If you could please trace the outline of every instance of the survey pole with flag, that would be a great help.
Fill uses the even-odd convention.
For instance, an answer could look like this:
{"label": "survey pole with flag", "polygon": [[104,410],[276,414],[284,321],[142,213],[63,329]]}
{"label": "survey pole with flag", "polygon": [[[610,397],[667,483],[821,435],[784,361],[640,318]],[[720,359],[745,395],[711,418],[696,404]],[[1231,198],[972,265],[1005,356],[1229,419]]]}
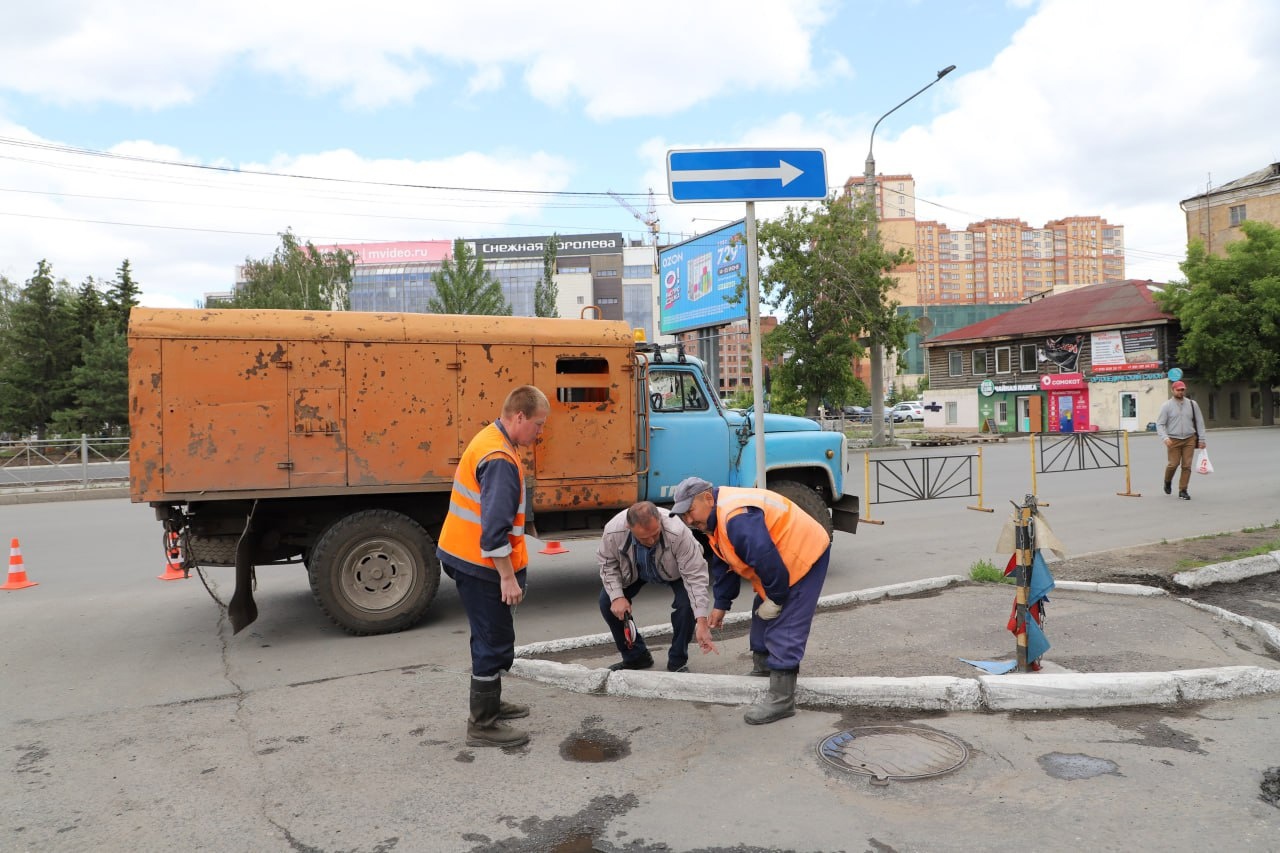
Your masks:
{"label": "survey pole with flag", "polygon": [[669,151],[667,159],[669,196],[673,202],[682,203],[743,201],[746,206],[745,220],[748,276],[747,290],[754,414],[758,439],[756,443],[756,487],[765,487],[764,405],[759,306],[759,267],[755,201],[804,201],[825,199],[827,194],[826,159],[824,149],[749,149],[686,149]]}

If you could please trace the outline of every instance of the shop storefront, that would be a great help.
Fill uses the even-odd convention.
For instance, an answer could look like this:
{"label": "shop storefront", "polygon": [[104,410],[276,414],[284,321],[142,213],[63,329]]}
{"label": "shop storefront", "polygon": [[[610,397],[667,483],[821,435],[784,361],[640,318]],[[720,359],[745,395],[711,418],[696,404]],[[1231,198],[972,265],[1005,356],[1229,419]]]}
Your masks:
{"label": "shop storefront", "polygon": [[986,431],[1002,433],[1028,433],[1045,431],[1046,397],[1038,383],[998,383],[988,379],[979,384],[979,407],[980,427]]}
{"label": "shop storefront", "polygon": [[1040,377],[1040,384],[1046,393],[1047,414],[1045,432],[1069,432],[1088,431],[1090,427],[1090,420],[1088,387],[1083,373],[1069,373],[1045,374]]}

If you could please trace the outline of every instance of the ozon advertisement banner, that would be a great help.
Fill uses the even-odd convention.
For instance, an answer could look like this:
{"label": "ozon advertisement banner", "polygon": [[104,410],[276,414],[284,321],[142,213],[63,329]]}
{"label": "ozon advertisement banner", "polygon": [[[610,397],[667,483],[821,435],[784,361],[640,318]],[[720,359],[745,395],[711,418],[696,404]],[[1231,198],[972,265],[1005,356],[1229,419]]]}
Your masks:
{"label": "ozon advertisement banner", "polygon": [[659,254],[660,287],[659,300],[661,334],[669,335],[704,327],[722,325],[747,318],[747,298],[736,299],[740,283],[745,283],[747,272],[745,221],[739,221],[728,226],[661,250]]}

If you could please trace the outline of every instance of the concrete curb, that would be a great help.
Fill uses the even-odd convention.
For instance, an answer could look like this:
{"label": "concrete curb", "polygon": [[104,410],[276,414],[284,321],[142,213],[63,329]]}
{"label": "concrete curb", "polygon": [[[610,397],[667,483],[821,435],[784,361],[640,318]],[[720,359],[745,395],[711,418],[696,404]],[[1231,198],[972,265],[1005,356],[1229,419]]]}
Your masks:
{"label": "concrete curb", "polygon": [[8,492],[0,492],[0,506],[53,502],[62,502],[103,499],[126,498],[130,496],[129,486],[93,486],[86,488],[65,489],[53,488]]}
{"label": "concrete curb", "polygon": [[1191,571],[1178,573],[1173,576],[1174,583],[1185,588],[1192,589],[1202,588],[1216,583],[1237,581],[1261,575],[1280,571],[1280,551],[1274,551],[1267,554],[1201,567]]}
{"label": "concrete curb", "polygon": [[[843,706],[959,711],[1057,710],[1171,704],[1280,693],[1280,671],[1249,665],[1159,672],[1107,673],[1013,673],[999,676],[980,675],[973,679],[942,676],[894,677],[802,677],[797,681],[796,706],[811,708]],[[611,635],[605,633],[525,645],[517,648],[512,674],[577,692],[641,698],[744,705],[760,700],[768,687],[767,680],[745,676],[596,669],[529,658],[537,655],[611,643]],[[819,610],[885,598],[895,598],[967,583],[962,576],[945,576],[821,597]],[[1269,623],[1180,597],[1178,601],[1255,631],[1272,651],[1280,653],[1280,629]],[[1062,581],[1055,586],[1065,590],[1146,597],[1167,595],[1164,590],[1143,585]],[[642,628],[646,637],[671,632],[670,624]],[[725,624],[749,621],[750,613],[729,613]],[[1208,576],[1225,577],[1230,564],[1221,564]],[[1280,570],[1279,560],[1270,571]]]}

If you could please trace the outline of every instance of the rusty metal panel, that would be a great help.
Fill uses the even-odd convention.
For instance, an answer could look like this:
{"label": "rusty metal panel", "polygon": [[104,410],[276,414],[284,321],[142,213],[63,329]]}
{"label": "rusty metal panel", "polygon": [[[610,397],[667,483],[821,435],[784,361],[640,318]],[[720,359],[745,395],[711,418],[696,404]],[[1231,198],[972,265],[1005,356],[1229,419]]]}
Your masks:
{"label": "rusty metal panel", "polygon": [[159,340],[131,341],[129,349],[129,378],[130,462],[130,495],[134,502],[157,500],[165,493],[162,471],[161,387],[162,377],[161,344]]}
{"label": "rusty metal panel", "polygon": [[632,367],[630,348],[567,348],[540,347],[535,350],[534,381],[548,396],[553,410],[542,442],[538,449],[536,474],[540,482],[586,477],[599,480],[615,476],[634,475],[636,471],[634,408],[634,394],[630,379]]}
{"label": "rusty metal panel", "polygon": [[459,452],[457,352],[454,344],[348,343],[346,352],[347,380],[347,461],[348,483],[353,486],[414,483],[451,483]]}
{"label": "rusty metal panel", "polygon": [[176,340],[161,343],[164,375],[162,426],[164,438],[164,491],[181,492],[282,488],[288,485],[287,351],[284,344],[248,341]]}
{"label": "rusty metal panel", "polygon": [[[498,419],[501,414],[502,405],[509,393],[518,386],[533,383],[532,351],[529,347],[482,344],[458,345],[458,396],[460,417],[459,430],[460,443],[455,461],[472,437],[484,426]],[[529,450],[525,449],[526,471],[533,471]],[[547,438],[546,431],[533,453],[541,453]],[[547,430],[552,429],[549,421]]]}
{"label": "rusty metal panel", "polygon": [[289,443],[290,458],[289,483],[292,487],[332,486],[347,485],[344,407],[346,346],[339,342],[290,342],[289,347],[289,389],[291,425]]}

